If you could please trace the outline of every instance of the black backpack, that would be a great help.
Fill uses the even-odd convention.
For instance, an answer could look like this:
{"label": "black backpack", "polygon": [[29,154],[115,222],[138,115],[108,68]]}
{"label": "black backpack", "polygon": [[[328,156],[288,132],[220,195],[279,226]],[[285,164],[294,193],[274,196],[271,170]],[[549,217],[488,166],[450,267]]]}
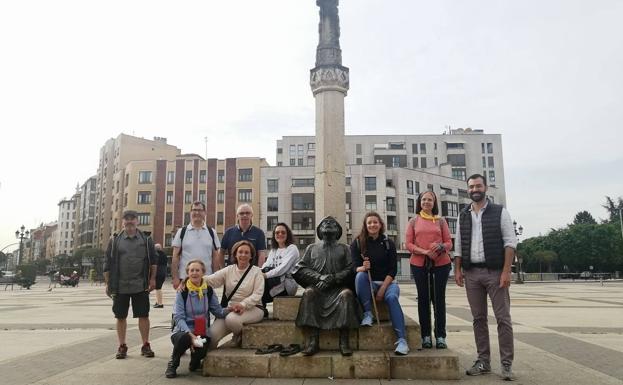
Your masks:
{"label": "black backpack", "polygon": [[[214,252],[218,252],[218,249],[215,242],[215,236],[214,232],[211,227],[206,225],[207,228],[212,239],[212,241]],[[181,230],[180,239],[180,252],[179,250],[180,256],[181,256],[183,244],[183,239],[185,235],[188,226],[184,226]]]}
{"label": "black backpack", "polygon": [[[183,298],[184,308],[184,314],[186,314],[186,304],[188,296],[188,290],[185,286],[184,288],[181,292],[182,298]],[[212,287],[208,286],[207,293],[208,299],[208,303],[213,294],[213,290]],[[171,317],[171,331],[173,331],[175,324],[174,314],[172,314]],[[207,319],[207,323],[206,327],[210,327],[210,318],[208,315]],[[185,280],[183,283],[185,284]]]}

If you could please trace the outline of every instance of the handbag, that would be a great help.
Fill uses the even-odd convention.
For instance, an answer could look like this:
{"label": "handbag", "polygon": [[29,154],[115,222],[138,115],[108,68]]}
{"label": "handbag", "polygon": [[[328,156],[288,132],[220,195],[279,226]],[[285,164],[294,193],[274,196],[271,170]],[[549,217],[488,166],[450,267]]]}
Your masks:
{"label": "handbag", "polygon": [[240,279],[228,297],[226,294],[226,288],[224,284],[223,296],[221,300],[221,307],[225,308],[228,307],[228,304],[230,300],[233,296],[243,281],[251,269],[253,265],[249,265],[249,266]]}

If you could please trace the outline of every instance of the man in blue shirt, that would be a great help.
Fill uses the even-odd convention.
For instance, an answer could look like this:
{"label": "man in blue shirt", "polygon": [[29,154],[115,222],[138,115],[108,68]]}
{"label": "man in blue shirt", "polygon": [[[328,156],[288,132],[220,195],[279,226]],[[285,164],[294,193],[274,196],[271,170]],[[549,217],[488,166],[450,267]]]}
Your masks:
{"label": "man in blue shirt", "polygon": [[[218,254],[218,264],[219,268],[224,267],[225,257],[226,253],[231,259],[231,250],[235,243],[241,240],[246,240],[252,243],[256,250],[256,259],[252,261],[252,265],[261,266],[264,264],[266,257],[266,237],[264,232],[259,228],[252,224],[253,210],[249,204],[241,204],[237,210],[237,224],[227,229],[223,236]],[[228,264],[233,263],[229,259]]]}

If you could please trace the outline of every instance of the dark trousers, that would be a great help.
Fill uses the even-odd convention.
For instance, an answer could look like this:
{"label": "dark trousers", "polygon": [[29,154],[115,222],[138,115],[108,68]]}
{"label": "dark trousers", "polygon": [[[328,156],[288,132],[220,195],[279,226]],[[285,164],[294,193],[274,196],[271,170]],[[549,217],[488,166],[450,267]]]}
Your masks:
{"label": "dark trousers", "polygon": [[[281,277],[276,277],[272,278],[269,278],[265,279],[265,286],[263,295],[262,299],[262,303],[264,306],[264,308],[267,303],[269,303],[273,302],[273,298],[275,298],[270,295],[270,290],[281,283]],[[280,293],[275,296],[286,296],[287,294],[284,287],[284,290]]]}
{"label": "dark trousers", "polygon": [[[185,332],[177,332],[171,335],[171,339],[173,346],[173,355],[178,357],[182,356],[187,349],[189,349],[192,343],[191,338],[189,334]],[[194,348],[194,352],[191,353],[191,361],[199,361],[205,357],[207,353],[208,347],[210,343],[210,339],[207,337],[207,341],[202,348]]]}
{"label": "dark trousers", "polygon": [[448,265],[431,267],[430,272],[424,267],[419,267],[411,264],[411,272],[416,285],[418,296],[418,314],[422,337],[431,336],[431,319],[430,304],[432,300],[434,311],[434,331],[435,337],[446,337],[446,312],[445,293],[451,265],[447,264]]}

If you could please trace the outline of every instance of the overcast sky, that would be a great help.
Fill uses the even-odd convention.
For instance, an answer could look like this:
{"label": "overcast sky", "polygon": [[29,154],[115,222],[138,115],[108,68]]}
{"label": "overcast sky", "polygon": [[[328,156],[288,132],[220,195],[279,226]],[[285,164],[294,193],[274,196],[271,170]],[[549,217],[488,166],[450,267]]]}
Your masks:
{"label": "overcast sky", "polygon": [[[275,141],[283,135],[314,135],[314,102],[309,86],[309,70],[314,65],[317,36],[318,10],[314,0],[148,1],[24,1],[0,1],[0,127],[3,139],[0,154],[0,248],[15,241],[14,232],[22,223],[29,228],[57,219],[59,199],[72,196],[77,185],[96,173],[99,150],[106,140],[122,133],[150,138],[161,135],[184,152],[205,155],[205,137],[208,137],[208,157],[262,156],[275,165]],[[346,134],[441,134],[445,126],[476,128],[502,134],[508,206],[512,216],[523,226],[528,237],[568,224],[577,211],[588,210],[597,218],[605,218],[604,196],[623,196],[623,157],[621,149],[623,110],[623,2],[619,0],[480,1],[340,0],[342,63],[350,69],[350,89],[346,102]]]}

